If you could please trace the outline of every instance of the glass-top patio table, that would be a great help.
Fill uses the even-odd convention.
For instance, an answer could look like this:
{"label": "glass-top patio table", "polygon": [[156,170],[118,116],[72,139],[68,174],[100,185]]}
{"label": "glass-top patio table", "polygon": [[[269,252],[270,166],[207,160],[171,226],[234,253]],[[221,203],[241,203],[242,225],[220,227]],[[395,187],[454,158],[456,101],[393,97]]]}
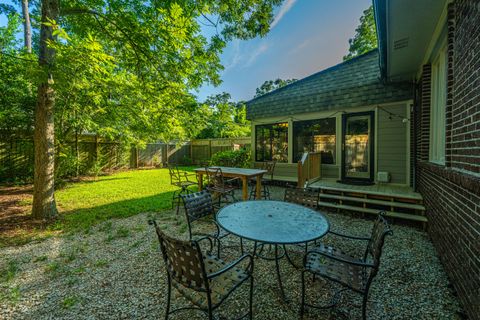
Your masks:
{"label": "glass-top patio table", "polygon": [[[227,231],[244,239],[255,241],[256,243],[269,244],[273,245],[275,250],[275,262],[278,281],[282,298],[286,300],[280,273],[279,263],[279,259],[286,255],[289,262],[293,264],[289,258],[284,246],[291,244],[299,244],[317,240],[325,235],[329,230],[329,223],[325,216],[319,212],[296,204],[279,201],[270,201],[258,200],[256,201],[247,201],[234,203],[223,208],[217,213],[216,218],[219,225]],[[284,254],[279,255],[278,248],[279,244],[285,250]]]}

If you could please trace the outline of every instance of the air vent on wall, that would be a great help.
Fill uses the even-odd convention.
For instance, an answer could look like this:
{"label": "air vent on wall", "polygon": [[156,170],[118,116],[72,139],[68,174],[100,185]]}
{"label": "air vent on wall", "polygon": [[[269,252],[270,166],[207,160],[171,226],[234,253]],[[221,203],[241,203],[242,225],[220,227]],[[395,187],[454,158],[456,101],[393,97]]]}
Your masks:
{"label": "air vent on wall", "polygon": [[404,48],[406,48],[408,46],[409,38],[403,38],[401,39],[395,40],[393,46],[394,50],[398,50]]}

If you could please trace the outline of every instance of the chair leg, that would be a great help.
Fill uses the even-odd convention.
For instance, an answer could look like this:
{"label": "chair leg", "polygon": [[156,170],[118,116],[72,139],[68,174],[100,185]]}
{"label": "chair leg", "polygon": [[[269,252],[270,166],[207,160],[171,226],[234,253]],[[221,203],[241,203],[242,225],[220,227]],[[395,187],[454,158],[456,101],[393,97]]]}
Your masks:
{"label": "chair leg", "polygon": [[249,304],[249,318],[250,320],[253,319],[253,293],[254,283],[254,279],[253,275],[250,275],[251,278],[250,283],[250,287]]}
{"label": "chair leg", "polygon": [[368,291],[364,294],[363,298],[362,309],[362,319],[365,320],[366,320],[366,310],[368,298]]}
{"label": "chair leg", "polygon": [[305,271],[302,271],[301,276],[301,300],[300,315],[300,319],[302,320],[304,315],[305,307]]}
{"label": "chair leg", "polygon": [[168,282],[167,303],[165,316],[165,320],[168,320],[169,315],[170,311],[170,307],[171,291],[171,282],[170,278],[168,278]]}
{"label": "chair leg", "polygon": [[174,207],[176,196],[177,191],[174,191],[172,197],[172,210]]}

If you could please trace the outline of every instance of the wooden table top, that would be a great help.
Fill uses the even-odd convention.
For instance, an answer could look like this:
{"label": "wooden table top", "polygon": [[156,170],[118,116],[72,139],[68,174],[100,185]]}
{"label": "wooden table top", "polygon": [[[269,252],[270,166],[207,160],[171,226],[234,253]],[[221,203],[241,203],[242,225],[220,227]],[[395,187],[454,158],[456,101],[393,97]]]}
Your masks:
{"label": "wooden table top", "polygon": [[[254,169],[243,168],[227,167],[215,166],[213,167],[208,167],[211,168],[219,168],[221,169],[223,174],[237,175],[240,176],[256,176],[264,174],[268,172],[266,170]],[[207,169],[203,168],[197,168],[193,170],[196,172],[205,173]]]}

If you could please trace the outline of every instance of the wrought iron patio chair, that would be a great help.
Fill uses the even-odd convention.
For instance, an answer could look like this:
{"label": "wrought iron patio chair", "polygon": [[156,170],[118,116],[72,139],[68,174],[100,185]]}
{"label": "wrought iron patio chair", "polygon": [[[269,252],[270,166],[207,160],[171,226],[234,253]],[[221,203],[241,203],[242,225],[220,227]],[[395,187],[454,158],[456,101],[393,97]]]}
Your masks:
{"label": "wrought iron patio chair", "polygon": [[317,190],[305,188],[286,188],[284,194],[284,201],[297,204],[308,207],[313,209],[317,209],[318,205],[319,197],[319,191]]}
{"label": "wrought iron patio chair", "polygon": [[[151,219],[149,223],[155,226],[167,272],[167,301],[165,319],[168,320],[170,314],[184,310],[198,310],[206,313],[209,319],[213,319],[213,313],[231,293],[246,281],[250,279],[249,304],[249,311],[239,319],[247,317],[251,320],[253,315],[252,311],[253,289],[254,280],[253,275],[254,262],[252,255],[246,254],[228,264],[208,252],[204,254],[201,249],[199,243],[203,241],[209,241],[210,249],[212,245],[211,239],[206,237],[193,241],[185,241],[172,238],[163,233],[155,221]],[[183,307],[171,310],[171,296],[172,286],[194,306],[188,307]],[[241,267],[242,263],[247,266]]]}
{"label": "wrought iron patio chair", "polygon": [[[373,280],[378,273],[384,241],[386,235],[392,235],[392,232],[385,218],[383,213],[380,213],[372,228],[371,237],[354,237],[333,233],[339,236],[357,240],[361,240],[368,241],[363,258],[355,258],[333,247],[327,246],[322,244],[308,251],[304,258],[304,269],[301,276],[302,280],[302,293],[300,315],[302,320],[306,306],[322,309],[323,308],[330,308],[336,304],[336,299],[341,292],[349,289],[363,295],[362,308],[362,318],[366,320],[366,308],[369,290]],[[332,304],[323,306],[308,304],[305,301],[305,273],[313,274],[342,285],[344,289],[337,292],[334,296]]]}
{"label": "wrought iron patio chair", "polygon": [[192,173],[191,174],[183,171],[180,171],[177,165],[167,163],[167,165],[169,172],[171,185],[181,188],[173,192],[172,199],[172,210],[176,202],[177,207],[176,214],[178,215],[181,199],[181,195],[188,194],[192,192],[188,188],[197,184],[196,182],[190,180],[190,177],[196,176],[196,174]]}
{"label": "wrought iron patio chair", "polygon": [[[266,171],[268,172],[263,175],[262,179],[262,197],[265,199],[270,199],[270,191],[269,187],[273,182],[273,177],[276,164],[276,161],[267,161],[269,162],[264,162],[261,169]],[[251,180],[250,181],[252,187],[250,191],[249,199],[255,199],[256,197],[256,178]]]}
{"label": "wrought iron patio chair", "polygon": [[232,184],[238,183],[239,179],[237,178],[226,179],[220,167],[205,167],[208,183],[206,189],[210,192],[218,196],[218,202],[217,206],[221,208],[222,200],[223,198],[226,203],[237,202],[234,193],[237,187]]}
{"label": "wrought iron patio chair", "polygon": [[[203,191],[187,194],[181,196],[184,204],[186,218],[188,227],[189,237],[190,240],[200,237],[209,236],[215,240],[217,248],[217,256],[220,257],[221,251],[221,239],[222,239],[231,234],[218,226],[217,222],[213,219],[215,212],[211,195],[208,191],[204,190]],[[195,222],[200,219],[204,218],[208,217],[212,218],[211,222],[215,227],[215,231],[212,233],[199,233],[193,232]],[[240,240],[240,247],[243,254],[243,243],[241,238]]]}

